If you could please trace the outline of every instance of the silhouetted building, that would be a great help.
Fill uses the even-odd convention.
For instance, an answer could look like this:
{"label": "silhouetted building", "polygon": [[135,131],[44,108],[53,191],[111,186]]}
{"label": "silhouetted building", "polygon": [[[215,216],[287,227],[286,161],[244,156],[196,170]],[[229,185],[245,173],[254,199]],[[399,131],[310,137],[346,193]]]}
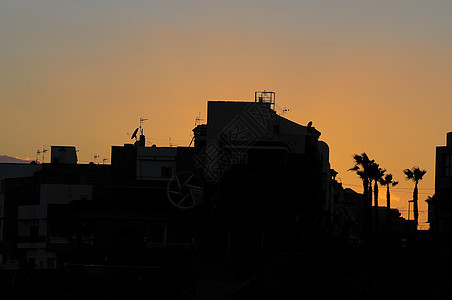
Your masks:
{"label": "silhouetted building", "polygon": [[183,152],[183,147],[156,147],[154,144],[152,147],[138,146],[134,146],[130,144],[126,144],[123,146],[112,146],[112,164],[113,170],[116,176],[124,179],[135,180],[167,180],[176,174],[176,168],[178,156],[178,152]]}
{"label": "silhouetted building", "polygon": [[146,147],[142,127],[138,139],[134,132],[135,143],[112,147],[111,165],[78,164],[75,147],[62,146],[52,147],[51,164],[45,164],[34,176],[10,181],[5,185],[5,237],[11,245],[10,259],[29,263],[38,268],[53,268],[68,264],[87,264],[152,265],[165,263],[193,252],[231,252],[245,254],[268,251],[297,249],[331,241],[343,235],[358,232],[360,219],[358,209],[352,213],[349,198],[331,174],[328,145],[319,140],[321,133],[309,122],[305,127],[278,115],[275,110],[274,92],[257,92],[255,102],[235,101],[208,101],[207,124],[198,125],[194,130],[194,147]]}
{"label": "silhouetted building", "polygon": [[35,163],[28,164],[8,163],[2,163],[0,166],[0,266],[4,263],[9,263],[8,257],[11,253],[11,244],[9,241],[5,241],[4,236],[5,210],[5,196],[7,181],[11,180],[14,178],[20,178],[32,176],[37,171],[41,170],[42,167],[43,166]]}
{"label": "silhouetted building", "polygon": [[77,163],[77,159],[76,150],[74,146],[51,146],[51,163],[71,164],[75,164]]}
{"label": "silhouetted building", "polygon": [[96,206],[89,206],[84,202],[93,202],[94,197],[99,201],[105,201],[107,183],[111,183],[110,166],[88,164],[90,165],[82,165],[58,162],[40,165],[42,169],[30,177],[7,179],[5,186],[5,215],[4,238],[11,246],[11,250],[8,254],[9,262],[25,263],[38,268],[55,268],[70,260],[75,248],[83,244],[93,243],[93,235],[95,231],[89,222],[82,221],[79,213],[86,209],[91,210]]}
{"label": "silhouetted building", "polygon": [[435,187],[435,194],[431,199],[427,200],[428,206],[428,221],[430,224],[430,229],[433,231],[452,232],[452,132],[447,133],[446,146],[436,146]]}
{"label": "silhouetted building", "polygon": [[[409,222],[401,216],[399,209],[391,208],[389,212],[390,216],[389,225],[387,216],[388,211],[386,207],[378,207],[379,213],[380,218],[378,231],[385,233],[392,232],[396,232],[401,234],[406,237],[408,234],[413,232],[415,230],[410,230],[411,222]],[[372,208],[375,209],[375,207]]]}
{"label": "silhouetted building", "polygon": [[363,227],[365,223],[365,202],[363,194],[357,192],[349,188],[345,188],[343,191],[344,218],[344,223],[343,230],[346,236],[361,237],[363,232]]}
{"label": "silhouetted building", "polygon": [[235,101],[208,101],[207,124],[197,126],[194,130],[194,136],[196,153],[195,158],[197,168],[201,173],[208,186],[212,186],[213,223],[215,235],[212,245],[220,249],[243,251],[260,251],[293,247],[297,244],[318,238],[326,239],[329,231],[324,227],[325,217],[323,212],[330,197],[329,188],[329,151],[326,143],[319,141],[320,132],[313,127],[311,122],[306,126],[295,123],[277,114],[274,109],[274,94],[264,92],[256,96],[255,102]]}

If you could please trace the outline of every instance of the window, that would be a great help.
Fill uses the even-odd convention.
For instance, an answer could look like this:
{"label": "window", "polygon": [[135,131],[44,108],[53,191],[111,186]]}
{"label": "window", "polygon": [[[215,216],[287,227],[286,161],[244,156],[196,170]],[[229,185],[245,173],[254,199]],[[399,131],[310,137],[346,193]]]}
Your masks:
{"label": "window", "polygon": [[452,208],[452,189],[450,188],[443,188],[442,190],[441,188],[440,201],[440,210],[443,212],[451,212]]}
{"label": "window", "polygon": [[56,267],[56,258],[47,258],[47,268],[50,269],[55,269]]}
{"label": "window", "polygon": [[161,177],[164,178],[170,178],[171,176],[171,167],[162,167],[161,170]]}
{"label": "window", "polygon": [[446,177],[452,177],[452,154],[445,154],[443,157],[443,175]]}
{"label": "window", "polygon": [[118,235],[118,237],[121,239],[133,239],[135,235],[135,229],[131,227],[121,227],[117,229]]}
{"label": "window", "polygon": [[29,234],[30,240],[30,242],[37,242],[39,238],[39,226],[36,226],[32,225],[34,226],[30,226],[29,230],[30,230]]}
{"label": "window", "polygon": [[166,239],[166,229],[164,224],[150,224],[148,228],[148,241],[150,241],[152,243],[164,243]]}

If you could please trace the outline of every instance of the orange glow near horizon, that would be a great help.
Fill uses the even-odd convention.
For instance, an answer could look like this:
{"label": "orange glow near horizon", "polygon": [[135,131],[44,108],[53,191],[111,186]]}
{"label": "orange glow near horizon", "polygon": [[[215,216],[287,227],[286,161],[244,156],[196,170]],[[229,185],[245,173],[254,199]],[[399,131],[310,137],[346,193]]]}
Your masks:
{"label": "orange glow near horizon", "polygon": [[[451,131],[450,112],[452,108],[450,81],[452,73],[452,39],[440,35],[443,31],[450,32],[444,17],[432,37],[402,18],[406,10],[396,11],[392,8],[387,10],[401,16],[394,17],[383,8],[359,6],[370,16],[366,22],[355,24],[318,7],[312,8],[324,17],[325,24],[321,24],[308,15],[298,16],[296,9],[284,11],[282,7],[244,7],[243,12],[225,8],[231,14],[236,14],[237,22],[229,22],[212,3],[208,14],[201,17],[191,10],[183,17],[172,7],[164,8],[165,15],[155,20],[132,6],[125,8],[118,5],[101,17],[83,8],[74,9],[75,16],[81,16],[85,24],[74,17],[63,23],[64,16],[51,16],[49,23],[43,22],[45,16],[33,15],[32,10],[20,18],[3,18],[4,23],[9,22],[14,25],[0,30],[8,37],[5,43],[8,47],[0,56],[3,71],[0,75],[1,96],[0,125],[1,146],[0,153],[21,157],[35,157],[36,150],[45,145],[73,145],[77,147],[80,162],[89,163],[95,155],[109,159],[111,146],[130,142],[129,134],[138,126],[139,117],[149,118],[142,126],[148,141],[159,146],[168,146],[170,137],[174,145],[189,145],[196,116],[200,113],[206,123],[207,100],[253,100],[255,90],[276,91],[276,105],[290,109],[285,117],[302,125],[311,121],[322,134],[320,138],[330,146],[330,162],[344,186],[362,193],[362,184],[356,174],[346,171],[353,166],[352,155],[366,152],[401,183],[392,190],[392,207],[400,209],[403,217],[407,216],[408,202],[412,197],[413,183],[405,180],[403,169],[418,166],[428,171],[419,185],[420,222],[426,222],[427,205],[424,200],[434,194],[434,177],[435,147],[445,144],[446,132]],[[256,9],[277,19],[274,23],[263,23],[251,13]],[[385,205],[385,190],[380,188],[380,205]],[[306,3],[299,7],[299,14],[306,14]],[[390,26],[403,21],[409,33],[402,27]],[[424,12],[411,7],[411,11],[415,16]],[[162,17],[170,18],[174,23],[165,22]],[[381,20],[373,11],[382,12]]]}

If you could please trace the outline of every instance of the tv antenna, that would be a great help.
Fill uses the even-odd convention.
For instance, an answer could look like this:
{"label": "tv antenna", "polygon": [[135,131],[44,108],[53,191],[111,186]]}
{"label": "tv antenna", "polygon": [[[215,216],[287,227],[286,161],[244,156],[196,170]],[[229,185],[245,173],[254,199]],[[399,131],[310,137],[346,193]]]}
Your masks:
{"label": "tv antenna", "polygon": [[284,107],[282,108],[279,106],[275,104],[276,109],[280,114],[281,115],[284,117],[284,115],[290,111],[291,110],[287,107]]}
{"label": "tv antenna", "polygon": [[201,124],[201,121],[205,120],[201,118],[201,114],[200,111],[198,115],[195,119],[195,127]]}
{"label": "tv antenna", "polygon": [[140,128],[136,128],[132,134],[131,139],[135,139],[133,138],[137,139],[137,133],[139,129]]}
{"label": "tv antenna", "polygon": [[143,136],[143,130],[142,125],[144,121],[149,120],[146,118],[140,117],[139,122],[139,128],[136,128],[132,134],[131,139],[133,139],[137,140],[138,139],[137,135],[139,130],[140,133],[140,136]]}
{"label": "tv antenna", "polygon": [[149,120],[146,118],[140,117],[140,134],[143,135],[143,131],[142,124],[144,121]]}
{"label": "tv antenna", "polygon": [[94,157],[94,164],[96,163],[96,159],[100,156],[95,154]]}
{"label": "tv antenna", "polygon": [[282,113],[283,117],[286,113],[290,111],[290,109],[286,107],[284,107],[282,111]]}
{"label": "tv antenna", "polygon": [[44,163],[45,156],[45,152],[49,151],[46,148],[45,150],[45,146],[44,144],[42,150],[39,150],[39,148],[36,152],[36,161],[38,161],[38,157],[41,153],[42,155],[42,159],[41,163]]}

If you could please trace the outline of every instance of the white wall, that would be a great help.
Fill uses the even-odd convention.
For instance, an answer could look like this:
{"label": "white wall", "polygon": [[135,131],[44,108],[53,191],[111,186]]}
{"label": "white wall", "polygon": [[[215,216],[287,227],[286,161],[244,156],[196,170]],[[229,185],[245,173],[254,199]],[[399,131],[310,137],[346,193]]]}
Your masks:
{"label": "white wall", "polygon": [[174,175],[176,171],[176,162],[177,148],[173,147],[137,147],[137,172],[136,176],[137,180],[149,180],[162,179],[162,168],[167,167],[171,168],[171,175]]}
{"label": "white wall", "polygon": [[[34,205],[18,206],[18,237],[26,237],[30,236],[30,228],[33,226],[39,226],[38,236],[47,236],[48,206],[50,204],[67,204],[74,200],[92,200],[93,188],[91,185],[48,184],[42,184],[40,192],[40,205]],[[39,242],[21,242],[17,244],[17,248],[27,249],[27,258],[34,258],[38,268],[47,268],[48,259],[55,259],[55,253],[46,251],[46,242],[41,241]]]}

